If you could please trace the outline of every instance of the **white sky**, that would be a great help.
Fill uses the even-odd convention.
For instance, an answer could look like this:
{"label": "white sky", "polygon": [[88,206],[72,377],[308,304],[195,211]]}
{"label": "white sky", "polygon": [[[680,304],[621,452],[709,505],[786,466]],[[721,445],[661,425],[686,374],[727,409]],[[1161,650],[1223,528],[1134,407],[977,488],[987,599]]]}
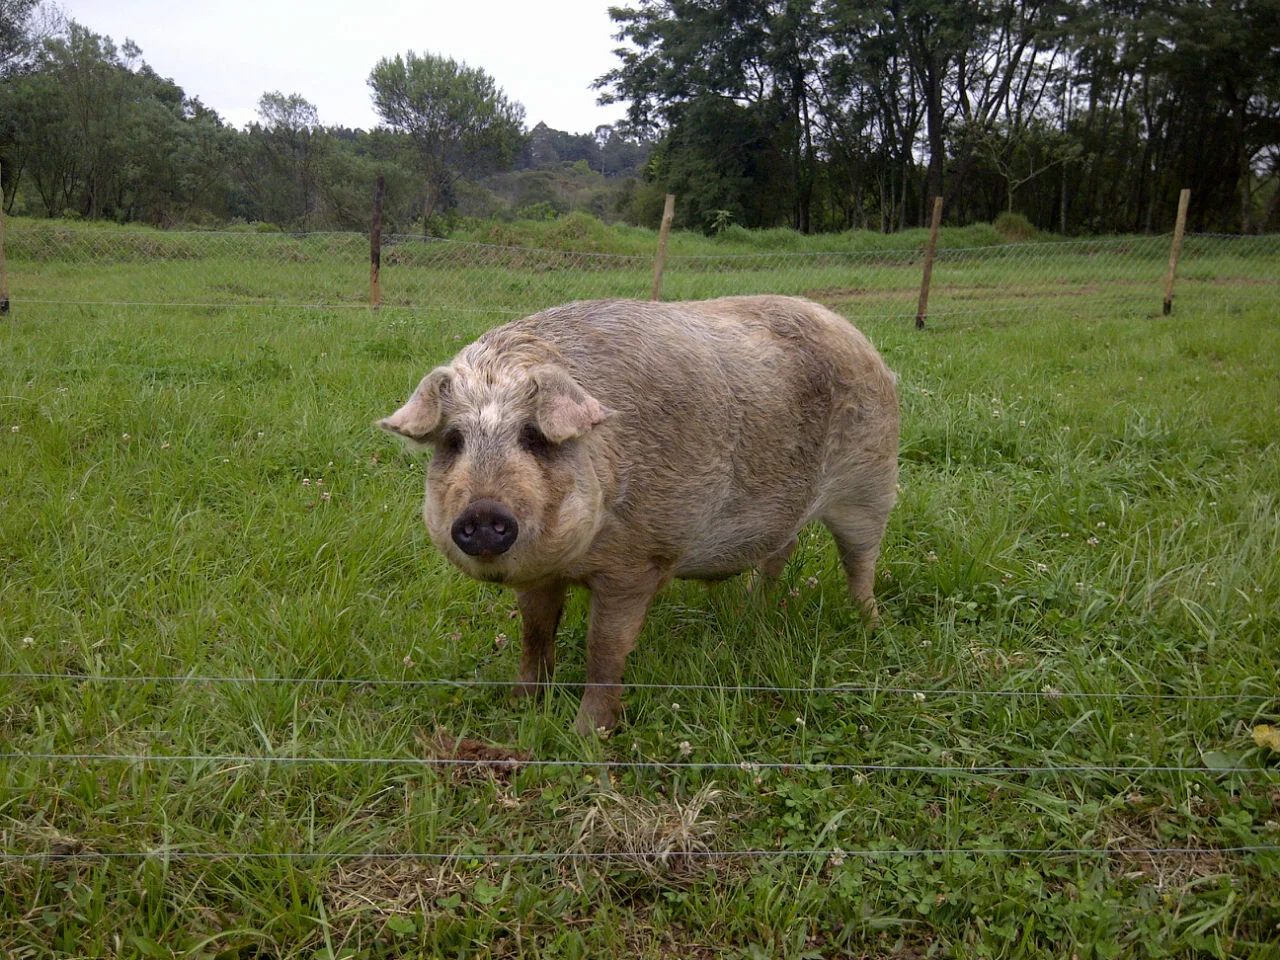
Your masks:
{"label": "white sky", "polygon": [[597,107],[590,83],[619,62],[612,52],[618,45],[606,9],[624,0],[383,0],[359,2],[331,0],[55,0],[68,17],[120,44],[128,37],[138,44],[147,63],[238,127],[256,119],[256,101],[265,92],[299,93],[317,107],[321,124],[371,128],[377,123],[366,80],[377,59],[410,50],[447,55],[486,70],[511,99],[523,103],[529,128],[542,121],[554,128],[582,134],[623,116],[625,104]]}

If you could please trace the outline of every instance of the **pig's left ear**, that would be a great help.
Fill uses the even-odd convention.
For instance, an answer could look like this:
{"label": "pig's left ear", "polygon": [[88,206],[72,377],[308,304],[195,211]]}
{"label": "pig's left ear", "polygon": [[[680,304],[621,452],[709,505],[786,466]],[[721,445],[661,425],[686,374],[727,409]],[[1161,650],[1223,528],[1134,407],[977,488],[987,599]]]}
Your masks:
{"label": "pig's left ear", "polygon": [[535,405],[538,427],[551,442],[558,443],[580,436],[615,413],[581,387],[562,367],[548,364],[535,367],[529,372],[536,389]]}
{"label": "pig's left ear", "polygon": [[378,421],[377,425],[381,428],[404,437],[418,444],[426,444],[439,426],[442,419],[443,400],[449,389],[453,375],[450,367],[438,367],[424,378],[407,402],[392,414]]}

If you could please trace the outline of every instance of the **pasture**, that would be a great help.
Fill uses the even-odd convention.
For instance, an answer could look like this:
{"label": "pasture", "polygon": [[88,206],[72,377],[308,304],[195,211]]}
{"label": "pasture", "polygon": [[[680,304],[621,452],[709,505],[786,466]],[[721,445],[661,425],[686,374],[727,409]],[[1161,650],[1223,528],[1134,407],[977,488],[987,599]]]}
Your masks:
{"label": "pasture", "polygon": [[[1239,254],[1191,237],[1174,316],[1158,315],[1165,238],[1016,249],[995,247],[940,262],[929,329],[913,330],[915,250],[860,251],[858,259],[693,260],[669,268],[668,298],[771,291],[813,295],[857,321],[902,378],[902,480],[877,583],[884,625],[869,633],[848,606],[834,549],[823,531],[810,532],[777,588],[679,583],[659,597],[629,664],[626,721],[611,739],[586,743],[570,731],[583,673],[584,597],[573,596],[560,631],[558,689],[534,705],[507,699],[520,645],[512,595],[465,579],[435,555],[419,519],[423,464],[370,424],[399,404],[420,375],[501,318],[582,296],[647,294],[648,262],[510,250],[460,264],[430,244],[405,242],[384,269],[387,308],[362,308],[365,240],[248,238],[273,254],[174,252],[186,240],[134,231],[85,231],[57,241],[10,233],[13,316],[0,323],[0,905],[0,951],[15,957],[743,956],[1276,957],[1280,931],[1280,754],[1254,741],[1254,727],[1280,722],[1280,335],[1275,252]],[[437,766],[457,736],[523,752],[518,769]]]}

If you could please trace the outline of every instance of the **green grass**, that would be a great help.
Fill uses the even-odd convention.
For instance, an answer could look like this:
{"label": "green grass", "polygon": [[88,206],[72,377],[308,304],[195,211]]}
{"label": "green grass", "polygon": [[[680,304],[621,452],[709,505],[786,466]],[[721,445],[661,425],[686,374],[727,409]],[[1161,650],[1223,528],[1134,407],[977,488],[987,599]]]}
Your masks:
{"label": "green grass", "polygon": [[[859,283],[824,286],[787,272],[685,273],[672,280],[677,296],[745,287],[821,293],[865,328],[903,380],[902,498],[890,525],[878,588],[885,624],[869,634],[846,604],[834,551],[824,533],[808,536],[776,591],[679,583],[659,598],[628,668],[630,682],[800,686],[846,683],[881,688],[849,695],[640,690],[628,693],[626,724],[605,743],[585,743],[569,732],[578,693],[564,688],[537,705],[511,704],[500,690],[365,685],[0,681],[0,752],[403,757],[404,765],[0,760],[0,846],[6,851],[162,851],[148,860],[0,862],[0,951],[17,957],[662,956],[1277,956],[1280,855],[1217,850],[1280,842],[1280,771],[1249,735],[1255,723],[1277,723],[1280,650],[1280,324],[1256,285],[1275,283],[1275,260],[1189,257],[1175,317],[1157,317],[1161,264],[1150,287],[1117,305],[1102,299],[1139,273],[1101,273],[1094,298],[1038,290],[1023,261],[953,264],[949,290],[972,311],[916,332]],[[511,303],[480,284],[562,299],[601,292],[602,280],[508,265],[453,278],[488,313],[235,306],[192,308],[31,303],[172,297],[164,264],[10,260],[16,312],[0,332],[0,672],[511,680],[519,637],[510,594],[466,580],[435,555],[418,520],[422,465],[369,425]],[[796,763],[791,770],[527,768],[508,781],[416,767],[437,727],[549,759]],[[173,264],[207,303],[231,296],[359,300],[360,267],[295,273],[288,263],[232,263],[231,257]],[[664,865],[625,855],[665,830],[677,841],[715,849],[973,850],[928,856],[740,858]],[[1249,773],[862,774],[806,769],[812,762],[936,766],[1247,766]],[[1204,855],[1091,857],[977,852],[999,848],[1072,849],[1111,847],[1204,847]],[[561,680],[582,680],[585,598],[573,598],[561,631]],[[619,851],[616,861],[487,862],[480,853]],[[1065,251],[1041,272],[1065,290],[1091,282],[1086,255]],[[1063,696],[901,695],[886,688],[1061,691]],[[162,853],[326,853],[320,860],[166,858]],[[411,851],[471,854],[457,861],[340,859],[335,855]],[[676,816],[712,784],[718,793],[678,832]],[[1025,309],[981,315],[1004,296]],[[1181,699],[1203,693],[1239,693],[1223,701]]]}
{"label": "green grass", "polygon": [[[7,243],[13,298],[30,304],[75,301],[95,305],[314,306],[357,310],[369,301],[368,241],[359,234],[292,235],[123,229],[19,219],[9,224]],[[544,232],[490,237],[506,246],[463,239],[446,242],[409,237],[389,239],[382,250],[381,294],[386,309],[432,307],[445,314],[489,321],[513,317],[571,299],[650,295],[653,277],[654,232],[603,224],[586,217],[530,227],[590,226],[565,246],[530,247],[524,244],[548,239]],[[1055,316],[1074,322],[1096,315],[1143,315],[1162,300],[1169,240],[1161,237],[1119,237],[1006,245],[987,227],[980,225],[944,233],[933,273],[928,312],[938,320],[976,319],[980,324],[1038,313],[1053,303]],[[914,316],[919,293],[924,236],[855,233],[806,238],[785,231],[741,232],[757,246],[688,234],[673,238],[662,290],[668,299],[764,292],[806,295],[826,302],[861,322]],[[1280,245],[1275,237],[1227,238],[1194,235],[1186,240],[1176,298],[1183,312],[1210,313],[1272,303],[1280,294]],[[625,237],[634,249],[613,253],[617,237]],[[777,247],[786,234],[794,249]]]}
{"label": "green grass", "polygon": [[[712,237],[695,230],[674,230],[669,237],[668,251],[671,256],[733,254],[911,251],[923,249],[929,230],[916,228],[887,235],[871,230],[851,230],[840,233],[802,235],[788,228],[751,230],[735,225]],[[520,220],[508,223],[487,220],[463,221],[449,234],[453,240],[553,249],[651,257],[656,244],[655,230],[618,223],[607,225],[581,211],[549,221]],[[941,229],[939,244],[944,247],[977,247],[1005,243],[1005,239],[989,223]]]}

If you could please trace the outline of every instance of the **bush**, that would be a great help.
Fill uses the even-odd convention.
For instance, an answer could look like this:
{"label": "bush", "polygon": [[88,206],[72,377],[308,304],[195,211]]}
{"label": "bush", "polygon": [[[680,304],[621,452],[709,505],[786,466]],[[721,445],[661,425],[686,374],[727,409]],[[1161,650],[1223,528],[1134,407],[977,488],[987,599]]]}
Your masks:
{"label": "bush", "polygon": [[993,224],[995,230],[1006,242],[1022,242],[1035,239],[1039,232],[1029,220],[1022,214],[1011,212],[1005,212],[998,215]]}
{"label": "bush", "polygon": [[570,251],[597,251],[610,249],[610,231],[599,219],[581,211],[575,211],[558,219],[545,235],[549,246],[554,249]]}
{"label": "bush", "polygon": [[660,224],[665,202],[665,189],[655,182],[639,182],[627,195],[625,206],[618,210],[627,224],[645,227],[656,230]]}
{"label": "bush", "polygon": [[523,246],[522,238],[508,222],[492,222],[483,228],[475,231],[477,235],[468,235],[466,239],[498,246]]}
{"label": "bush", "polygon": [[553,204],[547,201],[539,201],[520,208],[516,213],[516,217],[523,220],[544,221],[554,220],[558,217],[559,213]]}

